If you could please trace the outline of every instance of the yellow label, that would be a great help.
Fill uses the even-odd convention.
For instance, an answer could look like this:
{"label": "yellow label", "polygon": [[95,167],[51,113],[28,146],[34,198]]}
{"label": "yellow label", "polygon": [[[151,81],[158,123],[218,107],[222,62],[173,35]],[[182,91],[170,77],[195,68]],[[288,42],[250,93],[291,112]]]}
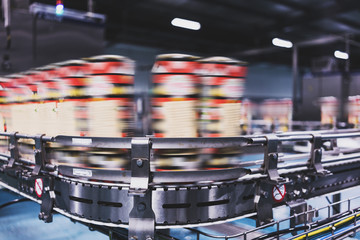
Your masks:
{"label": "yellow label", "polygon": [[84,94],[84,90],[80,89],[72,89],[68,92],[70,92],[70,96],[83,96]]}

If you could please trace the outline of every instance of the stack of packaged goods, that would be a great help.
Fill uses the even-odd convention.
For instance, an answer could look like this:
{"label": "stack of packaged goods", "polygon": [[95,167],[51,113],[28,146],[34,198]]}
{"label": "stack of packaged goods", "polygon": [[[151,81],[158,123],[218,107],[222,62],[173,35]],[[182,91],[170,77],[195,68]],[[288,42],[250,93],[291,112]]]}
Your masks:
{"label": "stack of packaged goods", "polygon": [[[199,99],[200,90],[199,85],[199,78],[196,73],[199,65],[197,57],[191,55],[179,54],[165,54],[158,56],[152,70],[153,76],[152,107],[153,130],[156,137],[198,137],[198,131],[197,123],[198,115],[197,110]],[[197,152],[192,150],[186,151],[167,151],[157,151],[157,166],[159,169],[170,168],[192,168],[196,167]]]}
{"label": "stack of packaged goods", "polygon": [[286,132],[290,130],[291,130],[292,118],[292,100],[290,99],[267,99],[262,103],[262,107],[261,110],[263,120],[268,124],[265,130],[267,131],[274,132]]}
{"label": "stack of packaged goods", "polygon": [[53,65],[48,65],[35,69],[37,73],[37,77],[33,80],[38,82],[37,87],[38,85],[37,93],[41,103],[39,106],[38,111],[44,118],[42,125],[39,130],[38,133],[42,131],[45,135],[54,136],[69,133],[72,131],[67,132],[62,129],[73,125],[75,124],[69,124],[63,120],[64,116],[63,114],[64,108],[60,108],[64,98],[65,93],[60,90],[63,85],[58,77],[57,67]]}
{"label": "stack of packaged goods", "polygon": [[254,114],[255,108],[255,104],[249,100],[248,99],[244,99],[243,101],[242,99],[242,105],[240,111],[240,121],[241,133],[242,135],[247,134],[251,134],[252,129],[251,127],[253,115],[256,115]]}
{"label": "stack of packaged goods", "polygon": [[[6,97],[1,103],[1,115],[4,131],[13,132],[20,132],[26,134],[45,134],[49,136],[63,135],[78,136],[90,136],[117,137],[132,136],[133,112],[132,102],[134,75],[134,62],[126,57],[103,55],[81,60],[73,60],[52,64],[29,71],[22,74],[10,75],[0,80],[0,84],[3,89],[2,96]],[[52,149],[53,159],[61,159],[60,164],[69,164],[79,166],[86,166],[90,165],[100,167],[122,167],[125,161],[118,156],[124,157],[124,151],[117,150],[111,153],[88,152],[86,148],[56,146],[53,142]],[[29,158],[33,160],[33,142],[25,142],[31,150]],[[20,149],[22,157],[27,156],[27,149]],[[25,144],[24,140],[20,140],[21,144]]]}
{"label": "stack of packaged goods", "polygon": [[[6,132],[7,130],[7,123],[9,120],[9,115],[8,96],[9,92],[6,89],[9,83],[9,80],[4,78],[0,78],[0,131],[2,132]],[[0,136],[0,152],[8,154],[9,153],[8,148],[8,141],[7,137]]]}
{"label": "stack of packaged goods", "polygon": [[348,101],[348,122],[351,126],[355,128],[359,128],[360,118],[360,96],[358,95],[356,96],[349,96]]}
{"label": "stack of packaged goods", "polygon": [[87,76],[89,80],[89,85],[87,89],[87,95],[91,96],[91,101],[88,102],[90,135],[95,136],[122,137],[133,136],[133,129],[134,107],[133,103],[134,95],[134,81],[135,65],[134,61],[126,57],[111,55],[104,55],[85,59],[89,67],[89,75]]}
{"label": "stack of packaged goods", "polygon": [[320,102],[321,110],[321,122],[322,128],[332,128],[336,127],[336,122],[339,112],[339,108],[338,101],[335,97],[331,96],[326,96],[328,97],[321,97],[319,101]]}
{"label": "stack of packaged goods", "polygon": [[[202,137],[233,137],[241,135],[241,130],[240,126],[241,120],[241,104],[244,93],[245,79],[247,72],[246,63],[234,59],[223,57],[212,57],[200,60],[200,68],[199,73],[201,80],[202,90],[201,113],[200,129]],[[210,155],[209,159],[205,162],[206,167],[218,167],[228,165],[230,160],[230,156],[238,154],[238,150],[234,149],[208,149],[205,153]]]}
{"label": "stack of packaged goods", "polygon": [[66,86],[60,79],[59,75],[58,66],[54,65],[55,64],[52,64],[44,66],[35,69],[38,73],[39,82],[38,87],[38,94],[40,99],[45,99],[49,101],[51,101],[58,102],[63,100],[66,95]]}
{"label": "stack of packaged goods", "polygon": [[[85,59],[88,65],[88,76],[89,84],[86,91],[89,98],[87,102],[87,109],[89,133],[92,136],[123,137],[134,136],[134,82],[135,64],[133,60],[122,56],[110,55],[103,55]],[[126,167],[126,157],[128,153],[126,149],[119,149],[107,152],[91,151],[88,160],[91,166],[112,168]]]}
{"label": "stack of packaged goods", "polygon": [[63,100],[61,104],[58,108],[59,112],[59,118],[63,123],[64,126],[57,130],[62,134],[66,135],[83,136],[88,136],[89,134],[87,107],[87,100],[86,91],[88,83],[87,76],[88,70],[88,66],[86,62],[81,60],[70,60],[54,64],[57,66],[58,78],[63,86]]}
{"label": "stack of packaged goods", "polygon": [[[81,130],[78,125],[80,120],[76,119],[77,115],[76,108],[79,101],[76,97],[82,98],[81,92],[85,86],[75,84],[78,82],[84,82],[84,77],[85,62],[78,60],[71,60],[63,62],[56,63],[41,67],[36,69],[41,77],[40,83],[38,89],[38,94],[41,101],[41,108],[39,110],[44,118],[42,122],[43,133],[50,136],[64,135],[79,136],[82,134]],[[51,143],[51,156],[53,156],[53,162],[57,164],[66,164],[74,166],[86,166],[86,160],[81,152],[82,149],[79,149],[75,147],[64,147],[60,146],[55,143]],[[76,90],[79,86],[80,91]]]}
{"label": "stack of packaged goods", "polygon": [[[36,117],[35,106],[38,102],[33,91],[32,92],[33,88],[29,87],[33,85],[30,80],[23,74],[14,74],[6,76],[9,81],[6,89],[8,92],[7,98],[8,114],[8,121],[6,121],[6,127],[8,132],[20,132],[32,134],[37,127]],[[30,160],[35,161],[33,154],[33,147],[34,141],[27,139],[21,139],[19,142],[19,149],[21,156],[29,159]],[[30,124],[35,124],[33,129]]]}
{"label": "stack of packaged goods", "polygon": [[278,103],[278,115],[279,127],[279,131],[284,132],[291,131],[292,127],[292,120],[293,104],[291,99],[280,99]]}

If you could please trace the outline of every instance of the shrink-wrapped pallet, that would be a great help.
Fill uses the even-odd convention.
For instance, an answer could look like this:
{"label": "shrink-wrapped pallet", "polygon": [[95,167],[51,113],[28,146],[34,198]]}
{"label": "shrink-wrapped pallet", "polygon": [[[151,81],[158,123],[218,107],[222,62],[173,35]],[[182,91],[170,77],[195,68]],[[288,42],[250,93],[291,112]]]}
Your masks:
{"label": "shrink-wrapped pallet", "polygon": [[240,121],[241,117],[240,113],[241,105],[241,101],[244,93],[245,81],[247,70],[245,63],[237,60],[224,57],[212,57],[200,60],[200,68],[199,72],[201,80],[202,88],[201,128],[201,132],[202,136],[213,137],[222,137],[239,136],[241,132],[240,125]]}
{"label": "shrink-wrapped pallet", "polygon": [[[199,79],[196,73],[198,66],[198,57],[182,54],[164,54],[158,56],[152,69],[153,79],[152,101],[153,117],[153,128],[155,136],[164,137],[194,137],[198,136],[197,119],[197,110],[200,90],[199,87]],[[188,129],[183,129],[185,125]]]}
{"label": "shrink-wrapped pallet", "polygon": [[[244,94],[245,80],[247,68],[245,63],[237,60],[225,57],[212,57],[199,60],[200,65],[198,73],[200,77],[202,90],[201,99],[201,109],[200,128],[201,136],[206,137],[233,137],[240,136],[242,132],[240,127],[241,119],[242,98]],[[209,168],[227,166],[232,161],[230,157],[239,154],[238,149],[206,149],[202,152],[209,157],[205,160],[205,167]]]}
{"label": "shrink-wrapped pallet", "polygon": [[[199,95],[200,91],[199,84],[199,79],[196,73],[198,66],[198,57],[182,54],[165,54],[157,56],[152,71],[153,86],[152,91],[152,126],[155,136],[160,137],[198,137],[198,124],[197,126]],[[181,151],[177,150],[156,151],[157,160],[156,163],[158,168],[164,169],[173,168],[197,168],[198,162],[197,150],[185,150]]]}
{"label": "shrink-wrapped pallet", "polygon": [[321,97],[319,101],[320,102],[321,110],[321,125],[326,128],[331,127],[329,128],[336,127],[336,122],[339,112],[339,105],[338,101],[335,97],[331,96],[326,96],[328,97]]}

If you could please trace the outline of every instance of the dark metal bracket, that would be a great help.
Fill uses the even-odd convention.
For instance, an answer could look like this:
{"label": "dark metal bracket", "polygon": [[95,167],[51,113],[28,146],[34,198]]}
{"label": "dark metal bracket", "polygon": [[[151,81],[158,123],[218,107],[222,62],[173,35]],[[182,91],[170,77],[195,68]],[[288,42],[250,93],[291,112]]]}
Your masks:
{"label": "dark metal bracket", "polygon": [[327,170],[323,168],[321,161],[322,157],[322,148],[321,150],[322,144],[322,136],[319,134],[312,134],[313,136],[311,151],[311,156],[309,160],[309,164],[308,166],[310,170],[315,171],[315,175],[321,176],[325,176],[331,174],[330,171]]}
{"label": "dark metal bracket", "polygon": [[55,199],[54,185],[54,181],[52,177],[43,177],[44,185],[44,191],[42,196],[42,200],[41,207],[39,215],[39,219],[45,221],[43,222],[49,223],[53,221],[53,215],[52,213],[54,205]]}
{"label": "dark metal bracket", "polygon": [[254,197],[256,212],[257,210],[256,226],[260,226],[269,223],[273,221],[273,210],[272,212],[273,206],[273,201],[271,198],[272,185],[267,181],[259,181],[257,184],[256,188],[256,192],[255,199]]}
{"label": "dark metal bracket", "polygon": [[150,175],[151,143],[150,138],[144,137],[146,138],[133,138],[131,142],[131,175],[130,188],[128,194],[133,197],[133,207],[129,216],[129,240],[153,240],[155,236],[155,215],[152,209],[152,193],[149,189]]}
{"label": "dark metal bracket", "polygon": [[132,145],[131,152],[131,179],[130,184],[129,195],[144,196],[148,190],[148,186],[150,179],[150,162],[151,142],[149,138],[133,138],[131,144]]}
{"label": "dark metal bracket", "polygon": [[44,134],[40,135],[38,135],[34,138],[35,142],[35,148],[34,152],[35,156],[35,166],[32,173],[34,175],[39,175],[42,169],[43,171],[44,167],[45,169],[46,159],[45,143],[42,138],[43,138]]}
{"label": "dark metal bracket", "polygon": [[265,174],[268,176],[268,180],[274,184],[286,183],[285,182],[287,181],[285,179],[279,176],[277,168],[278,160],[278,142],[279,142],[278,138],[275,134],[271,134],[266,136],[267,142],[265,146],[264,157],[263,169]]}
{"label": "dark metal bracket", "polygon": [[[290,228],[294,228],[298,225],[302,224],[306,224],[312,222],[314,217],[319,213],[315,211],[309,211],[312,210],[312,206],[308,205],[305,200],[301,199],[298,200],[285,203],[289,206],[290,210],[290,216],[294,216],[290,219]],[[293,231],[292,234],[293,236],[297,235],[297,231]]]}
{"label": "dark metal bracket", "polygon": [[16,163],[19,159],[20,153],[19,155],[18,140],[16,136],[16,134],[19,132],[14,132],[13,134],[12,132],[9,138],[9,142],[10,158],[7,167],[11,168],[14,167],[15,161]]}

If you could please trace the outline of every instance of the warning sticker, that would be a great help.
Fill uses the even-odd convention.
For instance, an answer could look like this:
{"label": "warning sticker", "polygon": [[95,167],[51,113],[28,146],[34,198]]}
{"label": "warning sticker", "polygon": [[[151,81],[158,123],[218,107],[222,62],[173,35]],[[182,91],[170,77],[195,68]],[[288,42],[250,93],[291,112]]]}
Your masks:
{"label": "warning sticker", "polygon": [[274,200],[274,201],[279,202],[281,202],[285,197],[286,191],[286,187],[283,183],[283,185],[278,185],[273,187],[272,195]]}
{"label": "warning sticker", "polygon": [[36,195],[40,198],[41,198],[43,190],[43,180],[40,178],[39,178],[35,180],[35,189]]}

